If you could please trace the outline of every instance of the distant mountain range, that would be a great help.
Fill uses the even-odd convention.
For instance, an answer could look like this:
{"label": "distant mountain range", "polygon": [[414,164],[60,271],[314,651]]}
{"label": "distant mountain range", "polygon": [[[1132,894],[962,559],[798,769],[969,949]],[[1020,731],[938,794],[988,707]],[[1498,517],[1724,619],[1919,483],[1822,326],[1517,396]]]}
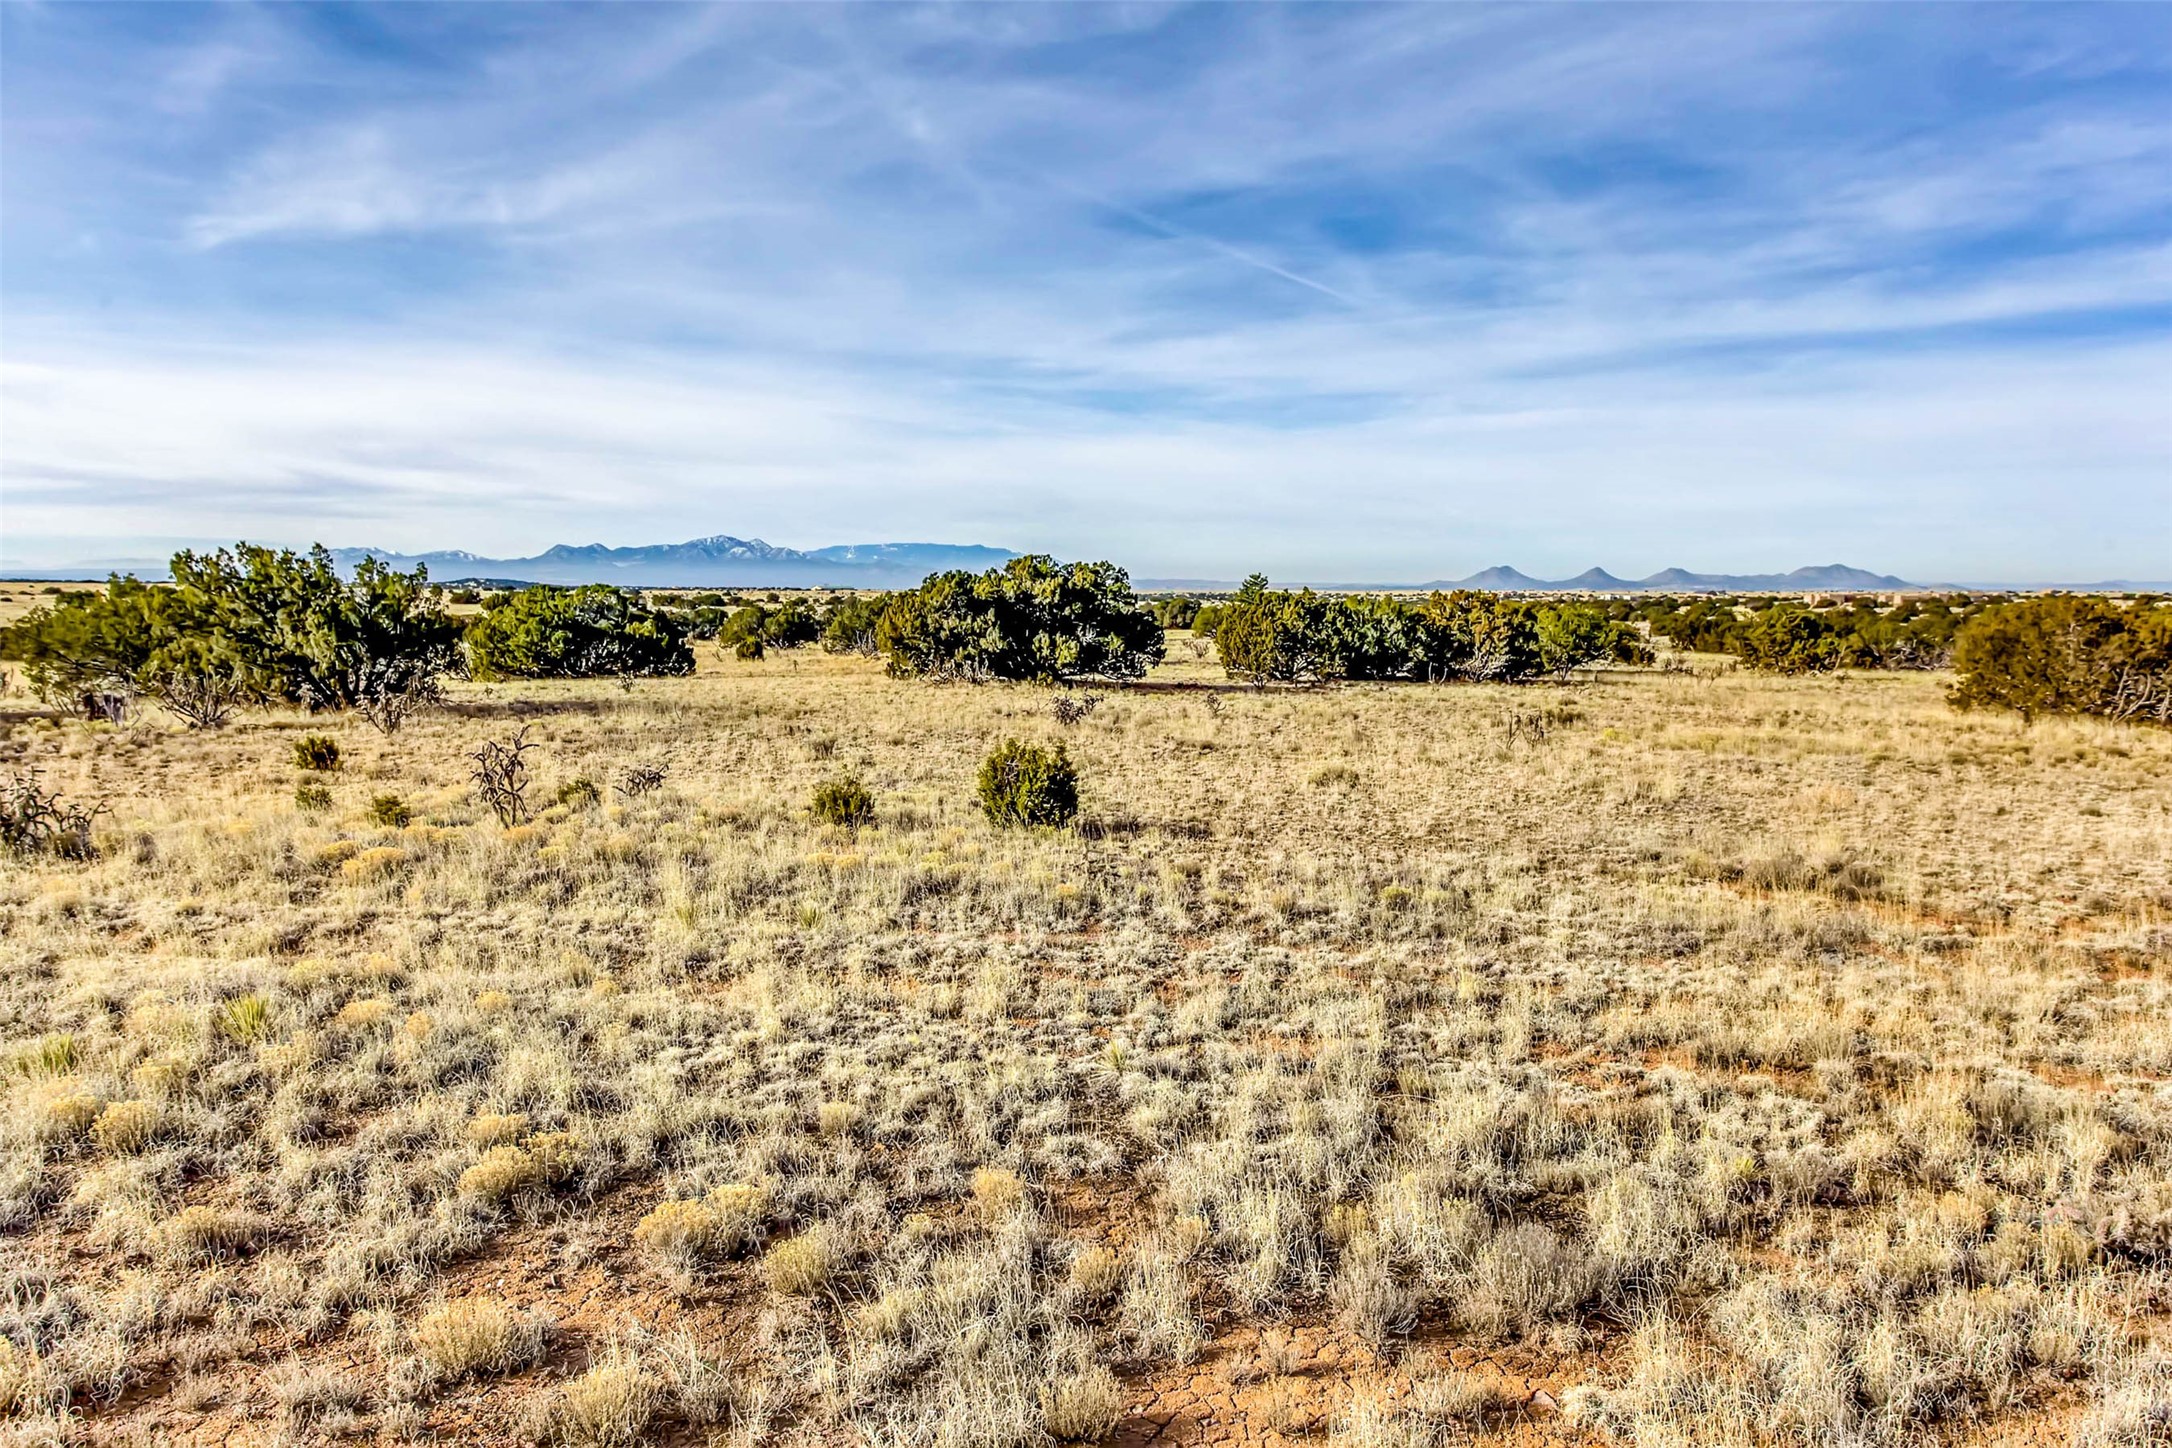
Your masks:
{"label": "distant mountain range", "polygon": [[[836,545],[803,551],[721,534],[680,543],[625,547],[559,544],[531,557],[494,558],[459,549],[406,554],[366,548],[332,549],[335,561],[347,571],[369,556],[405,570],[424,564],[435,583],[478,582],[493,585],[610,583],[646,587],[848,587],[881,589],[915,585],[931,573],[950,569],[985,570],[1019,555],[993,546],[902,542]],[[2120,580],[2058,585],[1967,582],[1923,584],[1838,563],[1767,574],[1698,573],[1676,567],[1630,581],[1596,567],[1570,578],[1545,580],[1501,564],[1464,578],[1402,583],[1309,581],[1312,588],[1401,592],[1472,589],[1506,592],[1583,592],[1866,593],[1958,589],[1995,590],[2063,587],[2075,591],[2172,591],[2172,583]],[[133,572],[148,579],[165,576],[164,559],[116,558],[42,569],[0,568],[0,580],[100,580],[112,572]],[[1152,592],[1228,592],[1239,586],[1233,579],[1159,577],[1134,579],[1135,587]]]}
{"label": "distant mountain range", "polygon": [[334,560],[346,569],[371,556],[402,570],[424,564],[435,582],[483,579],[557,584],[608,583],[658,587],[734,586],[738,587],[801,586],[889,587],[916,584],[929,573],[949,569],[986,570],[1016,555],[1007,550],[987,546],[922,543],[882,543],[839,545],[802,551],[722,534],[681,543],[615,548],[599,545],[557,545],[529,558],[489,558],[458,549],[407,555],[366,548],[333,549]]}
{"label": "distant mountain range", "polygon": [[1761,592],[1863,592],[1908,590],[1924,587],[1899,578],[1840,564],[1799,568],[1784,574],[1701,574],[1674,566],[1639,580],[1623,580],[1596,566],[1568,579],[1539,580],[1508,566],[1495,566],[1465,579],[1417,585],[1424,588],[1464,588],[1503,591],[1591,592],[1690,591]]}
{"label": "distant mountain range", "polygon": [[[1925,585],[1840,564],[1800,568],[1785,574],[1703,574],[1673,567],[1639,580],[1623,580],[1596,566],[1569,579],[1543,580],[1506,565],[1496,565],[1462,579],[1440,579],[1416,583],[1314,583],[1310,586],[1329,589],[1410,592],[1465,589],[1502,592],[1778,592],[1782,593],[1920,591],[1947,585]],[[1226,590],[1237,586],[1229,581],[1197,579],[1142,579],[1139,586],[1153,590]]]}
{"label": "distant mountain range", "polygon": [[[650,586],[845,586],[878,587],[916,584],[929,573],[956,567],[981,571],[1017,555],[993,546],[919,543],[840,545],[804,551],[718,534],[682,543],[615,548],[598,545],[559,545],[527,558],[490,558],[459,550],[406,555],[356,548],[332,550],[343,569],[372,556],[399,568],[426,565],[433,580],[512,580],[557,584],[603,582]],[[1899,578],[1834,563],[1781,574],[1699,574],[1673,567],[1643,580],[1623,580],[1595,567],[1567,580],[1540,580],[1509,566],[1497,566],[1460,580],[1439,580],[1407,587],[1426,590],[1464,588],[1509,592],[1763,591],[1778,592],[1895,591],[1919,587]],[[1140,580],[1149,588],[1178,581]]]}

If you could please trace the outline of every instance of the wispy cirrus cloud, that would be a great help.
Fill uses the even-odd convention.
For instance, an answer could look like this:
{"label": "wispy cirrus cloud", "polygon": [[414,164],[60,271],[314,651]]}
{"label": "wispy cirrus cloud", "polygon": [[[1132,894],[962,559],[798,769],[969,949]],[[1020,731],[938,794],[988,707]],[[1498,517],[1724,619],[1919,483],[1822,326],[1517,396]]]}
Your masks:
{"label": "wispy cirrus cloud", "polygon": [[1059,8],[393,9],[6,13],[1,302],[9,326],[0,454],[10,536],[249,531],[494,550],[732,529],[821,543],[864,526],[1115,555],[1151,571],[1418,577],[1515,557],[1533,568],[1787,565],[1835,555],[1921,575],[2138,573],[2172,544],[2172,448],[2158,406],[2172,370],[2172,154],[2165,17],[2148,10],[1885,9]]}

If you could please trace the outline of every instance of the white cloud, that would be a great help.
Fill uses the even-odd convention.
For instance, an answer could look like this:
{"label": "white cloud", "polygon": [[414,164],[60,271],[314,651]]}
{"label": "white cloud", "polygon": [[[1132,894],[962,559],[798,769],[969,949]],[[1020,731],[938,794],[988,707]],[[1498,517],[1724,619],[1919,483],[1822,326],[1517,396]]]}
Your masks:
{"label": "white cloud", "polygon": [[[2172,127],[2132,98],[2138,66],[2083,12],[2030,16],[2008,62],[1946,12],[1851,11],[1109,8],[749,9],[371,11],[377,42],[359,59],[277,10],[116,65],[148,80],[138,125],[94,68],[18,70],[9,124],[58,139],[9,179],[12,218],[98,205],[121,309],[13,243],[0,461],[10,535],[247,533],[515,552],[570,538],[643,541],[726,529],[808,544],[892,532],[1116,554],[1150,571],[1455,572],[1507,556],[1531,569],[1785,566],[1835,556],[1915,574],[2028,570],[2148,572],[2171,540],[2161,312],[2172,305]],[[1979,104],[1915,85],[1963,64],[2039,77],[2027,102]]]}
{"label": "white cloud", "polygon": [[[2172,509],[2129,519],[2107,550],[2091,534],[2100,516],[2172,469],[2164,429],[2145,420],[2172,346],[2140,344],[2041,358],[1799,365],[1784,376],[1580,380],[1534,400],[1498,392],[1308,431],[1213,419],[1112,419],[1043,402],[946,397],[941,386],[767,366],[664,366],[656,358],[522,359],[451,349],[325,347],[113,357],[86,352],[4,372],[10,527],[28,533],[234,534],[520,554],[560,540],[642,542],[725,530],[802,544],[920,533],[1119,556],[1145,572],[1243,571],[1256,561],[1312,576],[1453,576],[1517,549],[1524,567],[1789,566],[1830,556],[1935,578],[1970,565],[1955,531],[2004,514],[2034,519],[2025,543],[2103,560],[2103,572],[2144,571],[2172,545]],[[2025,551],[1975,565],[2027,568]]]}

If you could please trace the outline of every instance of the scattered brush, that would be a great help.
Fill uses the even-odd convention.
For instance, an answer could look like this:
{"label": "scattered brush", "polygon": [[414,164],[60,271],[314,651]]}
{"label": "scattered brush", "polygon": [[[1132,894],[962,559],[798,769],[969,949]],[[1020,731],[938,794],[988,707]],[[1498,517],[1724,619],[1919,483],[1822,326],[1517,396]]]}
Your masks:
{"label": "scattered brush", "polygon": [[[2172,1249],[2172,1060],[2161,939],[2172,892],[2150,809],[2172,736],[2090,721],[1945,714],[1935,680],[1889,677],[1841,688],[1745,675],[1703,687],[1624,670],[1582,697],[1593,727],[1567,731],[1539,691],[1382,686],[1248,694],[1146,693],[1068,735],[1037,689],[924,690],[849,656],[726,671],[620,699],[611,681],[481,684],[606,773],[527,786],[552,831],[369,830],[360,808],[382,789],[408,825],[465,784],[472,715],[427,719],[341,775],[287,768],[288,733],[211,735],[19,720],[8,759],[126,779],[115,851],[87,870],[39,851],[0,865],[0,1010],[0,1230],[67,1248],[17,1265],[0,1303],[0,1415],[22,1439],[154,1437],[175,1421],[320,1441],[519,1431],[567,1448],[681,1438],[973,1444],[1103,1440],[1135,1381],[1194,1380],[1245,1435],[1432,1447],[1527,1432],[1523,1380],[1437,1361],[1451,1340],[1518,1339],[1586,1391],[1562,1394],[1593,1443],[1909,1445],[1999,1426],[2106,1447],[2161,1439],[2167,1372],[2144,1362]],[[1098,761],[1092,828],[991,831],[1035,814],[1021,785],[1084,734]],[[685,1332],[545,1338],[601,1271]],[[825,816],[812,786],[880,761],[880,829],[818,843],[867,816],[848,790]],[[672,760],[670,808],[620,804],[625,760]],[[1023,729],[995,811],[961,792],[985,749]],[[296,818],[295,783],[337,793],[347,818]],[[1502,750],[1501,708],[1513,698],[1543,729]]]}
{"label": "scattered brush", "polygon": [[87,806],[65,800],[57,790],[46,789],[35,771],[20,770],[0,784],[0,853],[18,856],[43,855],[66,859],[89,859],[94,852],[91,834],[94,821],[107,808],[103,803]]}
{"label": "scattered brush", "polygon": [[1102,696],[1095,693],[1070,694],[1062,692],[1052,700],[1051,711],[1056,722],[1061,726],[1070,727],[1081,723],[1090,716],[1102,701]]}
{"label": "scattered brush", "polygon": [[631,799],[646,795],[661,787],[666,776],[664,768],[660,765],[645,764],[625,767],[614,784],[617,792],[624,797]]}
{"label": "scattered brush", "polygon": [[477,796],[493,813],[501,825],[509,828],[525,822],[530,815],[525,793],[530,779],[526,756],[537,747],[527,739],[528,727],[524,725],[504,741],[486,741],[469,756],[472,763],[471,777]]}

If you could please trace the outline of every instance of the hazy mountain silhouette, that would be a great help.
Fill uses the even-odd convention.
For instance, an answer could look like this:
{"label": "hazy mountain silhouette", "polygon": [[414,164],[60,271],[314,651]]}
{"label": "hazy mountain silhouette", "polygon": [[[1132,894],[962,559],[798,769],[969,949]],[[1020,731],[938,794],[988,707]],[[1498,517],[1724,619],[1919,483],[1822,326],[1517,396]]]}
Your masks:
{"label": "hazy mountain silhouette", "polygon": [[1602,568],[1593,567],[1571,579],[1565,580],[1558,586],[1592,591],[1623,591],[1637,586],[1615,577]]}
{"label": "hazy mountain silhouette", "polygon": [[1542,581],[1506,565],[1492,567],[1464,579],[1435,581],[1418,587],[1451,589],[1460,588],[1499,591],[1576,591],[1605,592],[1680,591],[1769,592],[1867,592],[1904,590],[1922,587],[1899,578],[1841,564],[1799,568],[1784,574],[1708,574],[1672,567],[1639,580],[1623,580],[1596,566],[1572,578]]}
{"label": "hazy mountain silhouette", "polygon": [[1551,586],[1510,566],[1498,565],[1446,586],[1501,591],[1541,589]]}
{"label": "hazy mountain silhouette", "polygon": [[806,552],[724,534],[677,543],[615,548],[602,545],[557,545],[529,558],[489,558],[463,550],[441,550],[412,555],[362,548],[333,549],[334,559],[345,569],[370,556],[403,570],[422,564],[436,581],[483,578],[557,584],[610,583],[658,587],[738,586],[806,586],[889,587],[916,584],[929,573],[953,568],[986,569],[1015,556],[1008,550],[986,546],[925,543],[880,543],[837,545]]}
{"label": "hazy mountain silhouette", "polygon": [[[950,569],[984,570],[1019,555],[997,546],[907,542],[844,544],[803,551],[723,534],[677,543],[627,547],[559,544],[531,557],[497,558],[452,548],[409,555],[369,548],[334,548],[333,557],[346,570],[370,556],[402,569],[426,564],[433,582],[576,584],[598,582],[650,587],[820,587],[894,588],[915,585],[930,573]],[[1425,582],[1311,581],[1311,587],[1408,592],[1464,588],[1504,592],[1677,592],[1866,593],[1957,588],[1981,590],[2063,588],[2079,591],[2172,590],[2172,582],[2105,581],[2073,584],[1972,582],[1919,583],[1838,563],[1760,574],[1700,573],[1673,566],[1637,580],[1623,579],[1595,566],[1573,577],[1548,581],[1500,564],[1462,578]],[[116,570],[154,579],[165,575],[164,559],[112,558],[37,569],[0,569],[3,579],[99,579]],[[1134,585],[1151,592],[1233,592],[1237,582],[1200,577],[1139,577]]]}

